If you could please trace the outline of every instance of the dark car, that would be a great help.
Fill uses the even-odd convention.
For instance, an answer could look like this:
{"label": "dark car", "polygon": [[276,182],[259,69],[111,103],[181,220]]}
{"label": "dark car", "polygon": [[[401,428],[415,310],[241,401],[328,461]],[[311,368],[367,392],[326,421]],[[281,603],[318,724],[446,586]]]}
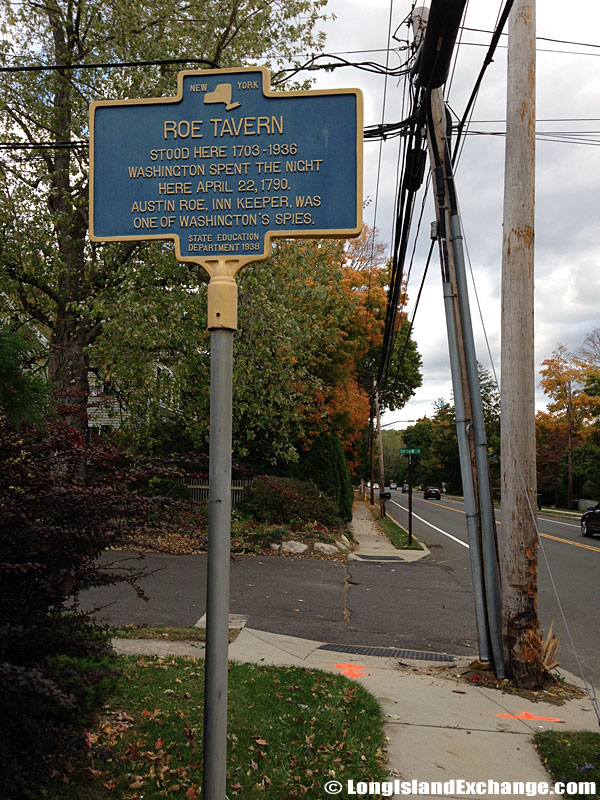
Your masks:
{"label": "dark car", "polygon": [[429,487],[424,490],[424,499],[432,498],[437,500],[441,499],[441,494],[440,490],[434,487]]}
{"label": "dark car", "polygon": [[594,506],[590,507],[587,512],[584,513],[581,518],[581,534],[585,537],[593,536],[594,533],[600,533],[600,502]]}

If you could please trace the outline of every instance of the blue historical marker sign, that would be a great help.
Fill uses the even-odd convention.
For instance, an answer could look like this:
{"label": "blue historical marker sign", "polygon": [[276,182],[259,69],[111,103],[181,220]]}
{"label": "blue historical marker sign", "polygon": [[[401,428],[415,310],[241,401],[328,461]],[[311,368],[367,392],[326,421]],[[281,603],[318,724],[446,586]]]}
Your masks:
{"label": "blue historical marker sign", "polygon": [[271,236],[338,237],[358,235],[362,224],[362,95],[358,89],[277,93],[269,90],[270,74],[264,67],[232,70],[185,71],[178,74],[178,91],[176,97],[94,102],[90,111],[91,162],[90,177],[90,235],[93,241],[174,239],[178,260],[202,263],[219,258],[253,261],[269,257]]}

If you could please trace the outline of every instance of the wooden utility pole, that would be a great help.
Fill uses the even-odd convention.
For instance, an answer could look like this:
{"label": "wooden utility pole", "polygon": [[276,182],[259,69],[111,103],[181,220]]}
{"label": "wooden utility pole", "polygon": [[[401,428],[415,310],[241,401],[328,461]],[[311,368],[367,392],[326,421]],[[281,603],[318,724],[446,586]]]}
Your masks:
{"label": "wooden utility pole", "polygon": [[543,672],[537,605],[538,544],[535,515],[536,503],[534,321],[535,110],[536,29],[535,24],[535,0],[515,0],[509,19],[505,180],[502,267],[501,376],[501,400],[502,496],[503,524],[498,539],[502,593],[502,625],[506,673],[522,688],[533,688],[542,684]]}
{"label": "wooden utility pole", "polygon": [[569,378],[568,385],[568,400],[567,409],[568,431],[568,479],[567,502],[567,508],[570,510],[573,506],[573,418],[572,395],[572,382]]}
{"label": "wooden utility pole", "polygon": [[385,518],[385,499],[381,497],[381,493],[385,493],[385,482],[384,459],[382,433],[380,415],[379,394],[378,390],[374,387],[374,399],[376,419],[377,429],[378,448],[379,468],[380,514],[381,518]]}

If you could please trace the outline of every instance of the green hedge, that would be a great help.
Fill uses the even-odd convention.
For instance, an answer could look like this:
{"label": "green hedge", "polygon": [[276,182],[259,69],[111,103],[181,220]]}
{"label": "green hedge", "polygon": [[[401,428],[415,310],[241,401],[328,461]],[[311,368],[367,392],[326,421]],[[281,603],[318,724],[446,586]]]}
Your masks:
{"label": "green hedge", "polygon": [[338,507],[340,516],[344,522],[348,522],[352,519],[353,491],[350,472],[345,454],[338,436],[334,433],[327,433],[319,437],[308,452],[302,455],[295,471],[295,475],[300,479],[313,481],[317,487],[335,501]]}
{"label": "green hedge", "polygon": [[299,522],[316,522],[328,528],[338,528],[343,526],[337,504],[317,487],[314,483],[293,478],[273,477],[264,477],[257,480],[251,489],[246,492],[238,508],[239,513],[249,519],[259,522],[278,524],[287,524]]}

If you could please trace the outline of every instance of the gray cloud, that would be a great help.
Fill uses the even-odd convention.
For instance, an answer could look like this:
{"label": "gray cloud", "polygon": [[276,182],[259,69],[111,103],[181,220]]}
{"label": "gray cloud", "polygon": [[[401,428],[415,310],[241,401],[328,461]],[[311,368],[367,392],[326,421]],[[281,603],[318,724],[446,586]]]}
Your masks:
{"label": "gray cloud", "polygon": [[[600,284],[598,230],[600,223],[600,147],[538,140],[536,163],[536,361],[538,366],[562,342],[575,351],[587,333],[600,322]],[[495,368],[500,375],[500,314],[504,136],[466,136],[456,178],[465,234]],[[595,50],[538,40],[537,83],[537,132],[600,130],[599,121],[572,121],[600,116],[600,61]],[[441,396],[450,399],[451,387],[442,298],[436,251],[413,331],[423,358],[423,386],[405,410],[407,418],[431,413],[432,401]],[[329,53],[386,47],[389,9],[388,0],[330,0],[327,9],[338,17],[326,25]],[[600,11],[596,0],[581,0],[575,13],[566,13],[560,0],[547,0],[537,8],[537,36],[582,42],[596,41]],[[506,38],[502,37],[502,46],[486,74],[473,115],[473,130],[503,132],[506,113]],[[450,89],[449,102],[454,113],[461,117],[485,54],[490,35],[465,31]],[[318,74],[317,88],[359,86],[365,94],[365,126],[381,122],[384,79],[351,68]],[[398,139],[383,143],[376,221],[383,240],[390,243],[398,156]],[[434,217],[432,203],[428,201],[409,292],[411,304],[415,299],[429,242],[429,222]],[[364,194],[375,200],[380,144],[365,143]],[[385,121],[397,121],[402,118],[403,79],[389,79],[387,89]],[[466,26],[493,30],[497,9],[486,3],[469,4]],[[479,361],[491,368],[472,290],[471,302]],[[410,11],[411,1],[395,3],[393,31]],[[351,60],[373,60],[385,64],[385,52],[345,55]],[[365,220],[373,225],[374,201],[365,212]],[[413,38],[406,26],[397,31],[400,38]],[[545,50],[583,51],[586,55],[551,52]],[[538,407],[544,406],[544,394],[537,392]],[[397,65],[397,56],[392,54],[390,64]]]}

